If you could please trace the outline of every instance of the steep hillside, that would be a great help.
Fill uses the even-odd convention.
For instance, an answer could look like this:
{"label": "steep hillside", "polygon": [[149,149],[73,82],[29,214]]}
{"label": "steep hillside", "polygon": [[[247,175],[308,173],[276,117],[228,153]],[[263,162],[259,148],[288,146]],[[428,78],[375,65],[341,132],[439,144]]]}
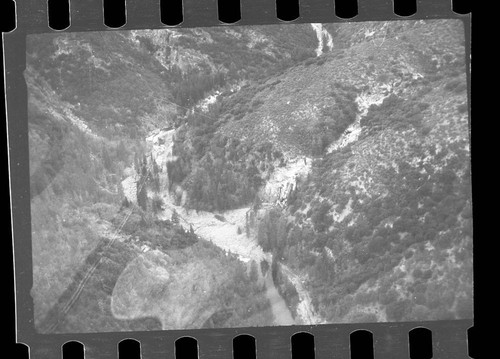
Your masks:
{"label": "steep hillside", "polygon": [[109,136],[126,135],[133,137],[143,136],[151,129],[170,120],[180,110],[194,105],[208,93],[226,85],[268,76],[284,69],[305,58],[314,56],[314,43],[307,41],[315,36],[311,28],[295,27],[295,32],[291,34],[278,27],[260,27],[256,26],[235,29],[215,28],[206,31],[202,29],[149,30],[101,33],[95,32],[54,34],[28,37],[28,61],[57,93],[61,94],[61,99],[73,105],[73,113]]}
{"label": "steep hillside", "polygon": [[[131,205],[126,199],[122,182],[129,174],[141,172],[149,145],[146,137],[151,131],[175,125],[177,119],[211,92],[264,75],[256,69],[266,68],[269,74],[278,71],[308,56],[314,56],[313,47],[306,39],[295,47],[294,37],[285,34],[256,27],[236,30],[211,29],[210,34],[204,30],[144,31],[94,33],[70,33],[35,35],[28,37],[26,79],[29,95],[29,124],[34,283],[32,291],[35,303],[35,322],[44,330],[67,330],[71,328],[86,331],[97,324],[95,318],[80,319],[78,312],[87,310],[78,301],[71,300],[70,313],[79,320],[78,328],[69,324],[53,323],[54,316],[65,322],[67,313],[64,296],[69,291],[79,288],[78,281],[85,277],[86,259],[102,245],[102,241],[121,234],[129,221],[125,215],[137,205],[144,205],[139,216],[144,218],[161,204],[145,205],[142,199]],[[178,247],[183,243],[184,234],[169,233],[158,238],[158,229],[153,226],[136,234],[145,243],[171,241]],[[147,187],[156,183],[153,178],[139,184],[133,183],[134,193],[143,199]],[[92,295],[105,301],[109,293],[91,289]],[[216,322],[223,326],[228,320],[238,324],[238,319],[232,314]],[[109,310],[106,319],[99,319],[99,325],[109,326]],[[237,53],[222,51],[224,47],[238,47]],[[224,277],[224,285],[230,285],[236,277]],[[126,321],[111,326],[116,329],[127,327]],[[239,310],[249,303],[233,305],[233,312]],[[314,37],[313,29],[300,31]],[[118,277],[111,277],[109,285],[113,286]],[[252,296],[260,291],[261,287],[252,289]],[[265,311],[265,300],[260,308]],[[120,217],[124,222],[115,222]]]}
{"label": "steep hillside", "polygon": [[[149,330],[220,327],[257,326],[272,324],[269,304],[261,287],[254,278],[247,275],[246,270],[234,256],[227,257],[218,248],[203,241],[181,245],[158,246],[150,242],[126,236],[113,242],[107,237],[100,238],[99,245],[88,256],[68,287],[38,326],[41,332],[50,333],[139,330]],[[95,268],[90,278],[88,274],[91,268]],[[191,276],[196,277],[197,281],[190,282]],[[94,265],[100,260],[99,266]]]}
{"label": "steep hillside", "polygon": [[[304,122],[308,125],[299,127],[301,136],[314,136],[306,129],[321,116],[327,97],[319,92],[336,81],[354,88],[358,113],[353,122],[340,138],[335,134],[327,140],[327,150],[314,161],[310,177],[291,192],[281,218],[290,230],[272,238],[265,234],[262,240],[288,265],[301,271],[307,278],[314,302],[323,317],[329,322],[417,320],[467,318],[472,316],[472,243],[469,138],[462,40],[459,36],[459,23],[433,22],[428,26],[400,28],[396,36],[387,36],[382,45],[370,40],[357,43],[345,50],[347,58],[336,58],[334,51],[325,64],[310,70],[296,68],[289,71],[290,75],[277,86],[290,89],[300,88],[296,96],[275,106],[269,101],[268,108],[276,108],[282,117],[270,116],[277,141],[289,141],[287,131],[290,121]],[[265,118],[257,112],[246,117],[245,129],[257,127],[256,136],[271,132],[262,128]],[[307,114],[294,109],[314,104]],[[331,116],[327,121],[344,121],[342,115]],[[299,87],[287,81],[301,80]],[[277,98],[271,93],[267,99]]]}
{"label": "steep hillside", "polygon": [[471,212],[469,139],[463,37],[460,23],[452,21],[418,21],[333,26],[334,47],[331,51],[293,66],[282,73],[244,86],[238,91],[226,94],[203,115],[191,114],[178,132],[174,152],[179,157],[172,166],[171,180],[187,190],[187,205],[198,209],[221,210],[263,201],[279,205],[281,214],[259,224],[267,229],[257,231],[260,244],[290,267],[302,273],[312,294],[314,304],[328,322],[442,319],[470,317],[472,308]]}
{"label": "steep hillside", "polygon": [[[345,124],[354,121],[357,109],[354,103],[355,97],[362,93],[366,96],[378,94],[400,94],[405,97],[420,90],[437,76],[445,77],[458,75],[464,71],[464,60],[455,56],[462,44],[456,37],[456,27],[445,28],[440,35],[438,44],[434,36],[440,24],[395,22],[382,25],[377,23],[372,31],[380,35],[381,30],[393,35],[386,36],[383,42],[379,42],[375,35],[365,36],[362,41],[354,30],[352,44],[347,48],[341,47],[343,36],[335,37],[335,49],[318,57],[307,60],[293,67],[280,76],[269,79],[258,87],[247,91],[244,95],[239,93],[232,95],[236,104],[245,100],[253,105],[244,115],[235,117],[238,122],[230,121],[222,132],[238,138],[245,138],[252,135],[263,137],[268,132],[273,140],[288,147],[301,147],[302,152],[314,152],[314,147],[322,136],[327,136],[323,141],[330,143],[340,135],[345,128]],[[341,28],[346,31],[355,25],[347,24]],[[363,27],[370,27],[370,23],[365,23]]]}
{"label": "steep hillside", "polygon": [[99,33],[90,33],[80,34],[72,33],[30,36],[27,43],[28,63],[36,70],[36,74],[46,80],[48,85],[69,105],[73,114],[84,121],[94,131],[101,132],[107,136],[124,135],[135,137],[151,123],[158,125],[158,121],[154,123],[152,114],[159,112],[166,118],[172,111],[172,105],[163,101],[171,94],[160,75],[163,67],[139,47],[135,46],[125,34],[115,32],[105,36]]}
{"label": "steep hillside", "polygon": [[35,35],[28,38],[28,61],[25,76],[29,91],[29,126],[35,322],[42,332],[57,332],[303,324],[467,318],[472,317],[472,239],[469,134],[463,29],[459,21],[417,21],[208,28]]}

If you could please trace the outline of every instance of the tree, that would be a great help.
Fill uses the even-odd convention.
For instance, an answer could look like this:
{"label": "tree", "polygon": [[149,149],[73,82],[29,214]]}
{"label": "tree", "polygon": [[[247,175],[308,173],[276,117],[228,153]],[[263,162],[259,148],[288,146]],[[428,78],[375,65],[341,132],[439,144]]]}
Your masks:
{"label": "tree", "polygon": [[127,161],[128,157],[128,151],[125,145],[123,140],[120,140],[116,150],[116,153],[118,160],[123,162]]}
{"label": "tree", "polygon": [[156,162],[151,155],[152,170],[151,177],[151,183],[152,187],[155,192],[159,192],[160,190],[159,168]]}
{"label": "tree", "polygon": [[143,178],[149,177],[148,176],[148,163],[147,158],[145,153],[143,156],[141,167],[141,173],[140,173]]}
{"label": "tree", "polygon": [[135,39],[137,39],[142,47],[148,51],[148,52],[153,53],[156,51],[157,47],[152,41],[151,39],[143,36],[139,36]]}
{"label": "tree", "polygon": [[112,164],[113,164],[108,151],[105,145],[103,145],[101,151],[101,153],[103,161],[104,168],[109,171],[112,169]]}
{"label": "tree", "polygon": [[171,219],[172,223],[177,224],[181,223],[180,222],[180,219],[178,214],[176,210],[174,209],[172,213]]}
{"label": "tree", "polygon": [[405,319],[406,314],[410,308],[410,304],[409,300],[405,299],[403,300],[399,300],[395,302],[389,303],[386,307],[387,318],[392,321],[401,321]]}
{"label": "tree", "polygon": [[316,230],[320,232],[323,232],[328,229],[328,228],[331,224],[333,222],[333,218],[329,215],[328,214],[329,209],[330,211],[331,205],[327,202],[325,201],[321,203],[321,204],[314,212],[311,218],[312,221]]}
{"label": "tree", "polygon": [[257,239],[260,246],[267,252],[270,248],[270,242],[267,233],[266,226],[264,220],[259,223],[258,228]]}
{"label": "tree", "polygon": [[140,207],[145,211],[147,211],[147,192],[145,184],[145,182],[140,180],[136,182],[137,191],[137,195],[136,193],[137,198],[137,202]]}
{"label": "tree", "polygon": [[247,239],[250,235],[250,230],[249,217],[248,212],[246,212],[245,221],[245,232]]}
{"label": "tree", "polygon": [[157,213],[161,211],[163,206],[163,202],[162,198],[157,195],[155,195],[152,201],[152,208],[154,213]]}
{"label": "tree", "polygon": [[331,274],[332,274],[329,267],[329,260],[325,250],[323,250],[321,255],[317,257],[315,261],[314,268],[316,272],[316,274],[320,280],[325,281],[326,279],[327,283],[329,283],[331,278]]}
{"label": "tree", "polygon": [[254,282],[256,282],[258,279],[259,278],[258,269],[257,263],[254,261],[251,262],[250,273],[250,280]]}
{"label": "tree", "polygon": [[141,166],[139,154],[136,152],[134,155],[134,168],[136,173],[140,173],[141,169]]}
{"label": "tree", "polygon": [[287,204],[288,206],[292,206],[295,202],[297,198],[298,188],[296,187],[294,188],[292,188],[289,193],[287,199]]}
{"label": "tree", "polygon": [[371,240],[368,245],[368,251],[371,253],[376,254],[380,254],[386,252],[387,249],[390,242],[387,237],[376,236],[376,237]]}
{"label": "tree", "polygon": [[274,253],[273,256],[271,266],[271,273],[273,280],[273,281],[278,282],[278,278],[279,264],[277,258],[277,253]]}
{"label": "tree", "polygon": [[128,208],[130,207],[130,203],[128,199],[125,197],[122,202],[121,207],[120,209],[124,208]]}
{"label": "tree", "polygon": [[266,274],[269,269],[269,263],[265,260],[264,260],[260,262],[262,274],[265,276]]}
{"label": "tree", "polygon": [[138,173],[139,179],[136,183],[137,193],[136,191],[137,201],[138,205],[145,211],[147,211],[147,191],[146,184],[148,176],[147,161],[146,155],[143,155],[142,161],[136,153],[135,157],[134,164],[136,168],[136,172]]}

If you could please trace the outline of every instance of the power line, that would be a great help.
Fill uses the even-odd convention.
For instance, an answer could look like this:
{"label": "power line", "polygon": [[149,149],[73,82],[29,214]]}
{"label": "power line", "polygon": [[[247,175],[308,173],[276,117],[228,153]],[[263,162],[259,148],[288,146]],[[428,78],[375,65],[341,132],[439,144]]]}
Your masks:
{"label": "power line", "polygon": [[[92,277],[94,273],[97,269],[101,262],[103,257],[101,254],[96,261],[86,272],[83,278],[71,296],[69,300],[60,312],[65,316],[74,305],[77,301],[82,293],[85,286]],[[113,245],[116,240],[119,236],[118,234],[126,223],[130,217],[134,210],[132,207],[120,224],[111,235],[111,240],[103,247],[106,249]],[[44,333],[50,333],[54,331],[61,322],[61,317],[58,313],[57,320],[50,325],[47,329],[43,330]],[[149,176],[152,165],[152,163],[148,169],[146,177],[140,185],[137,191],[140,191],[146,183],[147,177]],[[96,249],[99,245],[99,242],[96,247]]]}
{"label": "power line", "polygon": [[[85,286],[86,286],[101,263],[103,258],[101,253],[92,266],[87,269],[82,279],[60,312],[58,313],[57,320],[42,332],[49,333],[54,331],[61,322],[62,319],[60,314],[65,315],[69,312],[76,303],[81,295]],[[132,207],[118,227],[115,227],[115,229],[111,236],[111,240],[103,247],[106,249],[113,245],[119,237],[119,233],[127,222],[134,210]],[[216,121],[213,117],[209,116],[202,112],[196,110],[196,106],[189,108],[173,102],[166,98],[160,98],[161,103],[167,103],[176,107],[184,109],[187,112],[191,111],[199,116],[206,118],[212,121]],[[153,167],[154,161],[152,161],[148,167],[146,176],[137,189],[138,193],[144,187]],[[123,63],[118,63],[118,69],[121,65],[122,71],[128,71]],[[147,81],[146,84],[153,93],[153,88]],[[180,216],[185,223],[192,226],[186,219]],[[105,41],[102,32],[98,32],[99,36]],[[90,80],[92,83],[91,75],[91,71],[89,71]],[[110,55],[112,54],[106,48],[105,50]]]}

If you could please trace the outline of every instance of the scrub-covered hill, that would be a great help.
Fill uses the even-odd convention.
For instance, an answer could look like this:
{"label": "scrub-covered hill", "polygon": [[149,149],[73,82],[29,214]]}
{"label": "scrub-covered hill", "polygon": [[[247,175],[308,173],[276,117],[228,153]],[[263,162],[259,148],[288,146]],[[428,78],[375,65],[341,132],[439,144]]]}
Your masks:
{"label": "scrub-covered hill", "polygon": [[[309,177],[290,193],[288,202],[281,214],[281,219],[288,227],[288,232],[274,238],[270,248],[288,265],[305,273],[318,312],[329,322],[421,320],[467,318],[472,317],[472,240],[469,138],[463,40],[460,36],[460,23],[437,21],[424,26],[399,29],[396,36],[386,36],[383,45],[370,40],[356,44],[345,50],[347,59],[333,59],[300,78],[311,78],[310,88],[327,88],[329,75],[344,86],[353,86],[357,113],[352,115],[350,127],[338,139],[337,134],[326,138],[323,155],[316,157]],[[287,140],[287,127],[291,118],[299,123],[302,117],[307,125],[318,121],[323,128],[330,129],[329,120],[337,125],[345,119],[329,109],[322,123],[316,119],[326,112],[319,101],[308,100],[309,91],[302,92],[289,102],[296,108],[312,102],[318,107],[306,115],[294,116],[297,112],[285,110],[281,113],[286,122],[278,121],[278,138]],[[258,114],[249,117],[261,122],[263,117]],[[300,132],[304,136],[308,134],[303,125]],[[342,87],[330,83],[334,91]],[[330,106],[337,106],[336,97]],[[284,83],[285,89],[295,87]],[[319,136],[329,136],[324,130]],[[323,76],[313,77],[316,71]]]}
{"label": "scrub-covered hill", "polygon": [[325,320],[336,322],[467,318],[472,316],[472,241],[469,138],[463,30],[459,21],[421,21],[340,25],[333,36],[334,46],[332,50],[293,66],[282,73],[247,85],[221,99],[204,115],[192,114],[179,130],[173,153],[178,156],[169,173],[171,180],[187,190],[186,205],[197,209],[220,210],[279,199],[268,220],[261,221],[257,231],[261,245],[288,266],[301,272],[311,292],[314,304]]}
{"label": "scrub-covered hill", "polygon": [[[165,251],[190,251],[189,247],[198,246],[188,225],[172,222],[170,217],[154,222],[162,205],[148,197],[151,189],[159,190],[159,166],[150,169],[148,136],[155,131],[178,126],[178,118],[218,96],[223,89],[236,89],[243,83],[276,73],[314,54],[316,34],[311,27],[293,26],[293,34],[279,27],[193,29],[42,34],[29,36],[27,42],[27,66],[25,74],[28,90],[31,202],[33,250],[35,323],[41,331],[72,331],[152,329],[159,325],[154,316],[130,321],[113,316],[110,308],[112,289],[127,264],[144,251],[156,248]],[[216,247],[202,249],[192,250],[189,255],[205,264],[204,273],[217,275],[220,281],[212,283],[212,307],[204,308],[213,314],[204,325],[230,326],[271,324],[274,320],[269,311],[269,302],[262,294],[262,279],[255,285],[255,272],[250,276],[249,267]],[[129,189],[123,182],[132,172],[134,178],[155,168],[155,176],[147,174],[138,184],[133,180]],[[233,285],[246,286],[240,296],[225,298],[222,292],[234,293]],[[135,198],[129,203],[126,195],[132,190]],[[176,322],[177,327],[186,327],[194,323]],[[233,270],[221,275],[224,265]],[[125,251],[119,255],[115,252],[117,247]],[[181,295],[191,296],[191,288]],[[92,307],[96,315],[86,315]],[[252,319],[255,314],[262,319]]]}
{"label": "scrub-covered hill", "polygon": [[42,332],[52,332],[304,324],[331,322],[418,320],[472,317],[472,253],[469,134],[463,29],[459,20],[416,21],[210,28],[34,35],[28,38],[26,79],[29,95],[29,123],[35,322]]}
{"label": "scrub-covered hill", "polygon": [[34,35],[29,37],[27,47],[28,64],[36,70],[36,74],[46,80],[48,85],[72,106],[71,111],[93,128],[97,128],[108,136],[125,135],[133,137],[144,136],[148,130],[172,120],[172,115],[182,108],[186,109],[196,104],[208,94],[229,84],[236,85],[244,81],[265,77],[285,69],[298,61],[314,56],[315,34],[311,27],[293,25],[287,29],[277,26],[264,27],[260,26],[229,29],[226,28],[124,31],[102,33],[96,32]]}

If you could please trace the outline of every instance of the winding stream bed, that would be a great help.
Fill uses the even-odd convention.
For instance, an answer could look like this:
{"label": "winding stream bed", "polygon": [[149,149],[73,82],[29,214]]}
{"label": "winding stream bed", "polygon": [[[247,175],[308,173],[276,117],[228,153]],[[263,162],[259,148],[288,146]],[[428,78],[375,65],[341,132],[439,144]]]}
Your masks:
{"label": "winding stream bed", "polygon": [[[225,211],[223,215],[224,220],[217,219],[214,212],[187,210],[181,205],[177,204],[172,194],[166,190],[161,193],[164,207],[158,215],[160,219],[170,219],[173,212],[177,212],[181,224],[188,228],[192,227],[195,233],[201,238],[209,241],[223,250],[235,254],[243,262],[249,264],[253,261],[259,264],[266,260],[268,264],[272,263],[272,255],[263,251],[253,235],[248,236],[244,233],[238,234],[238,228],[245,228],[246,216],[251,209],[248,207]],[[299,278],[289,269],[282,266],[283,272],[290,280],[299,294],[299,304],[295,320],[286,303],[276,288],[270,272],[263,274],[258,264],[260,278],[265,283],[266,295],[270,301],[275,325],[314,324],[321,322],[315,313],[309,296],[302,286]],[[151,132],[146,140],[151,149],[152,157],[161,169],[160,180],[163,188],[168,188],[167,183],[168,179],[167,175],[166,162],[175,160],[172,151],[175,129],[158,129]],[[287,185],[287,181],[294,184],[296,176],[309,169],[310,163],[300,167],[292,161],[286,179],[281,172],[276,186],[282,187]],[[121,183],[125,196],[132,202],[136,202],[136,178],[132,174]]]}

